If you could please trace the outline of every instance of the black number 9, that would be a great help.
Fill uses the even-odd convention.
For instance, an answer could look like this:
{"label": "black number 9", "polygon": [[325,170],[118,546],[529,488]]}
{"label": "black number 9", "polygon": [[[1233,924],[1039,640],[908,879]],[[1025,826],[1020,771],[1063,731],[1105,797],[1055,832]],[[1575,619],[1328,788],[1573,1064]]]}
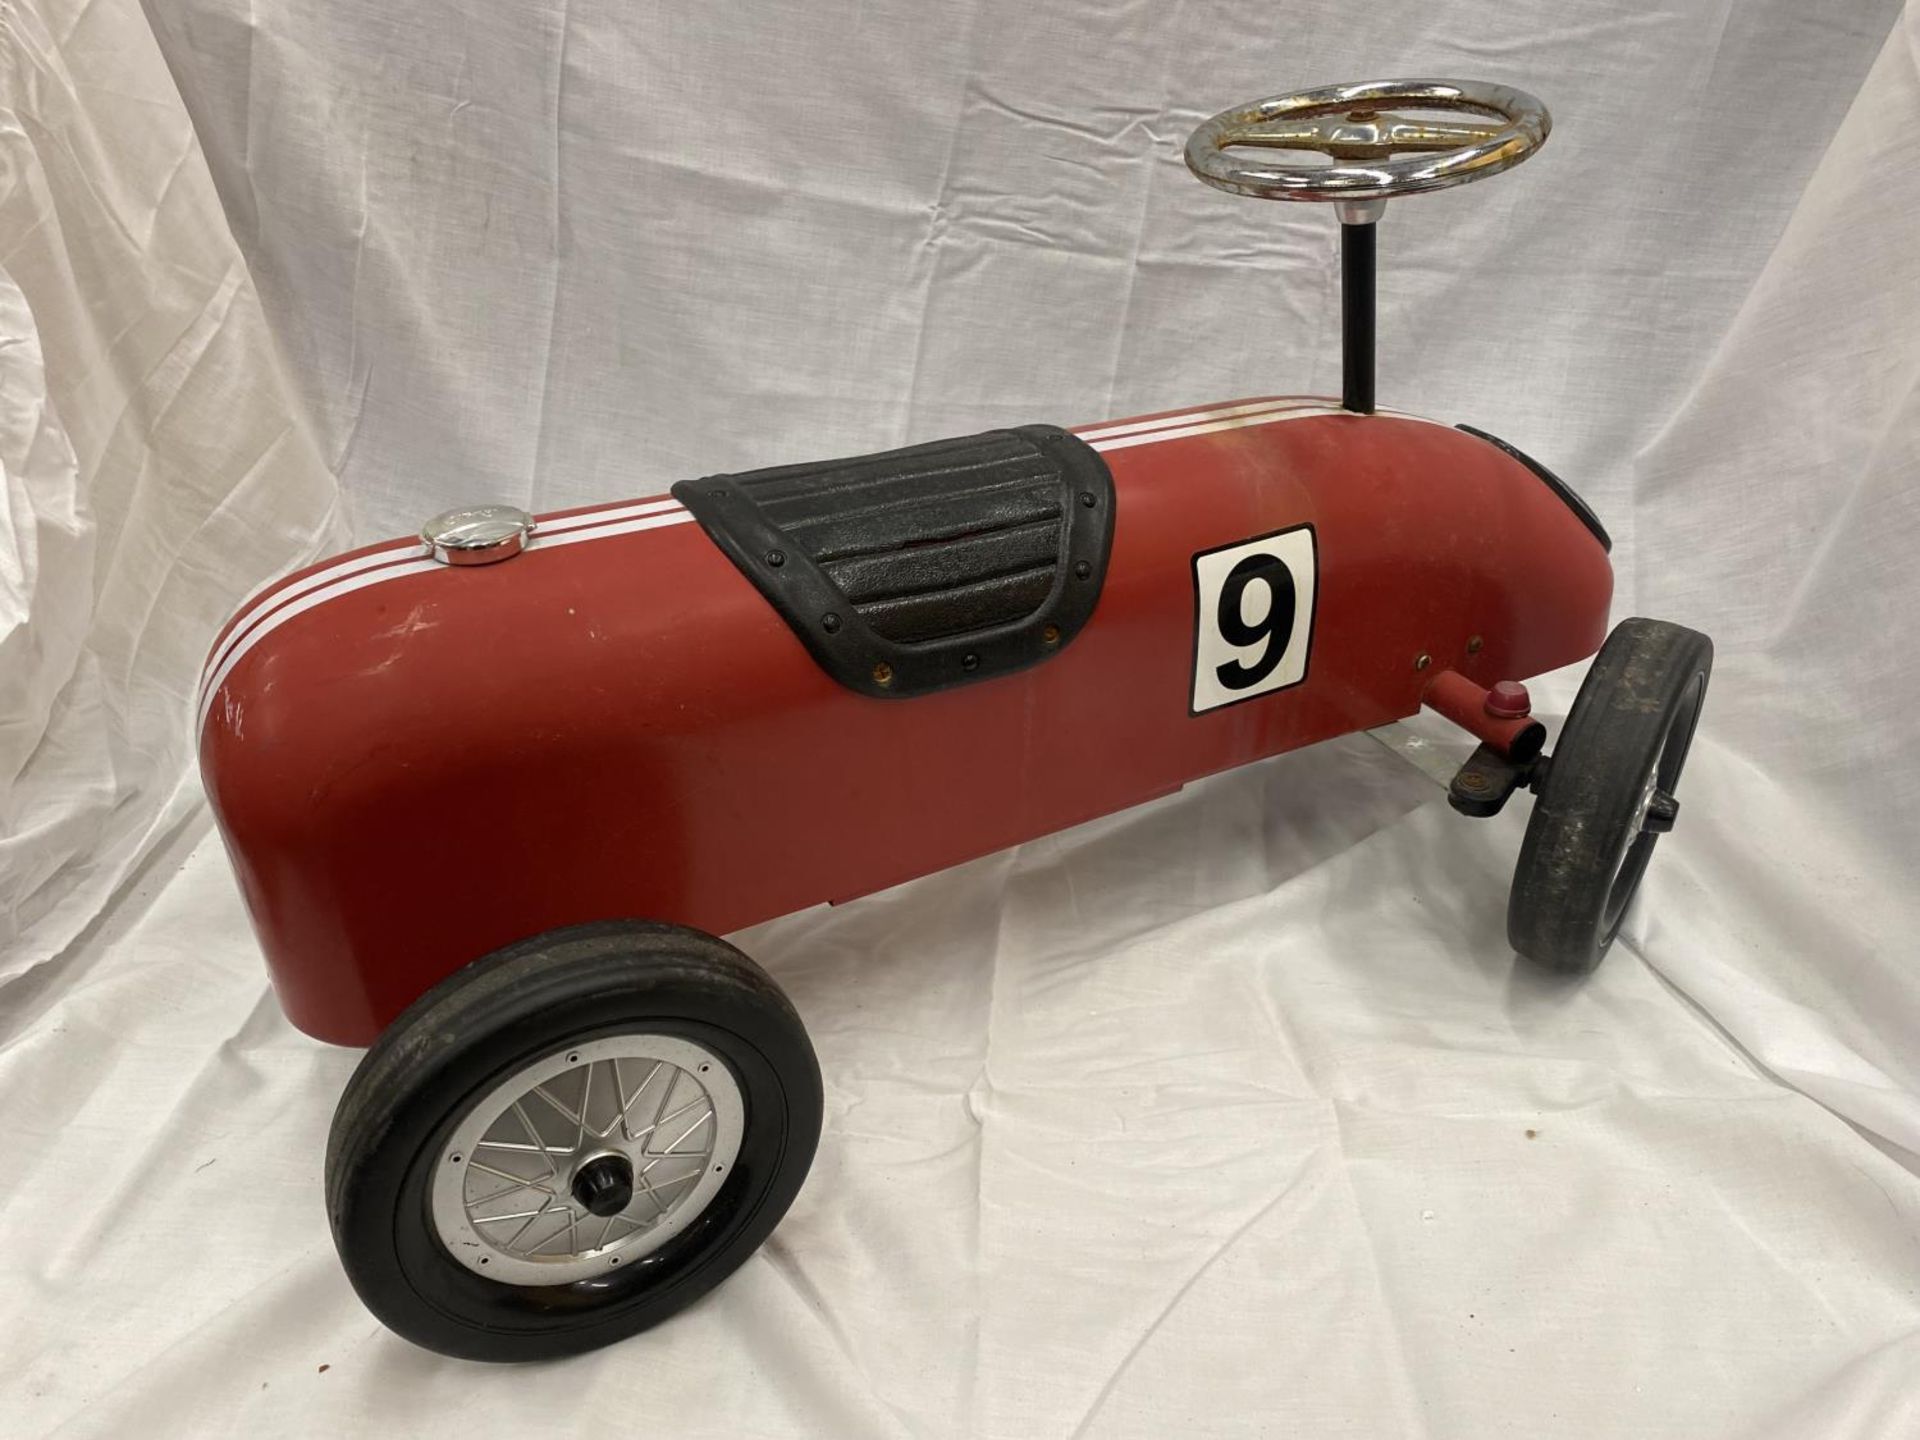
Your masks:
{"label": "black number 9", "polygon": [[[1230,690],[1244,690],[1260,683],[1282,662],[1293,629],[1296,609],[1296,587],[1291,570],[1278,556],[1259,552],[1242,560],[1229,572],[1219,596],[1216,619],[1219,634],[1231,645],[1242,648],[1264,642],[1266,647],[1251,664],[1235,660],[1215,667],[1219,684]],[[1243,617],[1242,600],[1248,587],[1256,582],[1265,583],[1271,598],[1264,618],[1250,625]]]}

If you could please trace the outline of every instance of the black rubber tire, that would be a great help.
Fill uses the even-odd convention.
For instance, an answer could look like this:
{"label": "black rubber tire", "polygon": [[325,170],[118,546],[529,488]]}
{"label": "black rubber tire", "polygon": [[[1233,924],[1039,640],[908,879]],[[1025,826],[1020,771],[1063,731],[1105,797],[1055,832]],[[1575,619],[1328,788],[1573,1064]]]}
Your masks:
{"label": "black rubber tire", "polygon": [[1712,666],[1713,646],[1706,635],[1668,622],[1633,617],[1616,625],[1588,671],[1551,758],[1522,845],[1510,897],[1507,926],[1510,943],[1522,956],[1552,970],[1578,974],[1593,970],[1610,946],[1648,865],[1658,835],[1634,826],[1648,774],[1657,771],[1659,789],[1674,793],[1699,719]]}
{"label": "black rubber tire", "polygon": [[[396,1333],[432,1351],[479,1361],[524,1361],[570,1355],[606,1345],[665,1320],[722,1281],[764,1242],[798,1193],[817,1146],[823,1109],[819,1068],[800,1019],[775,983],[747,957],[718,939],[686,928],[646,922],[607,922],[555,931],[508,947],[460,970],[408,1007],[364,1057],[336,1108],[327,1154],[325,1190],[333,1236],[346,1273],[367,1307]],[[731,1176],[687,1229],[616,1278],[542,1287],[503,1284],[480,1276],[454,1261],[436,1237],[429,1216],[429,1170],[463,1112],[513,1071],[564,1045],[635,1030],[690,1038],[717,1054],[731,1069],[744,1101],[744,1131]]]}

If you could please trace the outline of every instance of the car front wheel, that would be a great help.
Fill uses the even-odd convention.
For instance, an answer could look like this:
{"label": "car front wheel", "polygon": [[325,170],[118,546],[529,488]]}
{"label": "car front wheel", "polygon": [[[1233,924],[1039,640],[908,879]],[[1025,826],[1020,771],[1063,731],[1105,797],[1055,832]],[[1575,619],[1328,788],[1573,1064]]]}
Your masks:
{"label": "car front wheel", "polygon": [[1508,912],[1508,940],[1519,953],[1551,970],[1578,974],[1593,969],[1613,942],[1646,870],[1659,836],[1673,828],[1679,813],[1677,790],[1704,702],[1713,659],[1713,645],[1704,634],[1667,622],[1633,617],[1616,625],[1588,671],[1544,774],[1533,783],[1538,795],[1517,863]]}

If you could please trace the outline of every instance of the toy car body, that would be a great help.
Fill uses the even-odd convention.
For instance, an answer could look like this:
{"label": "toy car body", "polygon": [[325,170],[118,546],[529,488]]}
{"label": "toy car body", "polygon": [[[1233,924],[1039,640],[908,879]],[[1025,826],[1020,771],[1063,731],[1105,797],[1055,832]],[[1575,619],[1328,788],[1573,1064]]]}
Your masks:
{"label": "toy car body", "polygon": [[[1245,400],[1080,430],[1112,472],[1112,550],[1093,615],[1072,642],[1024,669],[909,698],[874,698],[835,681],[681,504],[668,496],[544,517],[518,557],[482,568],[437,565],[415,540],[368,548],[286,579],[242,610],[214,649],[204,707],[201,766],[284,1008],[317,1038],[364,1046],[421,993],[469,961],[525,937],[578,922],[644,915],[720,934],[823,901],[842,901],[1165,794],[1202,775],[1413,714],[1440,670],[1483,683],[1526,677],[1591,655],[1605,635],[1612,580],[1603,539],[1538,473],[1485,439],[1411,416],[1349,414],[1328,400]],[[1275,685],[1196,711],[1197,637],[1215,618],[1196,607],[1196,559],[1290,535],[1296,623],[1233,653],[1278,656]]]}
{"label": "toy car body", "polygon": [[[1220,189],[1341,205],[1346,363],[1343,399],[1243,399],[1067,430],[1032,424],[840,461],[680,481],[669,493],[537,518],[496,506],[435,517],[418,538],[370,546],[274,583],[246,603],[214,642],[197,713],[202,775],[283,1007],[321,1040],[371,1046],[337,1108],[327,1159],[328,1215],[345,1268],[368,1306],[403,1336],[452,1355],[507,1360],[577,1353],[661,1321],[731,1273],[772,1230],[804,1181],[822,1121],[821,1077],[802,1023],[770,977],[718,936],[818,903],[843,901],[1166,794],[1196,778],[1434,707],[1481,742],[1448,789],[1455,810],[1489,816],[1522,789],[1536,794],[1508,909],[1508,938],[1529,959],[1572,972],[1598,963],[1665,830],[1711,667],[1711,643],[1681,626],[1635,619],[1606,632],[1612,585],[1606,532],[1580,499],[1539,464],[1483,432],[1375,409],[1371,390],[1373,233],[1384,199],[1500,172],[1539,148],[1549,124],[1540,103],[1506,87],[1422,80],[1327,87],[1224,112],[1193,133],[1187,164]],[[1551,757],[1520,679],[1598,653]],[[1241,166],[1223,158],[1231,147],[1322,150],[1333,167]],[[1394,101],[1482,116],[1472,124],[1382,116]]]}

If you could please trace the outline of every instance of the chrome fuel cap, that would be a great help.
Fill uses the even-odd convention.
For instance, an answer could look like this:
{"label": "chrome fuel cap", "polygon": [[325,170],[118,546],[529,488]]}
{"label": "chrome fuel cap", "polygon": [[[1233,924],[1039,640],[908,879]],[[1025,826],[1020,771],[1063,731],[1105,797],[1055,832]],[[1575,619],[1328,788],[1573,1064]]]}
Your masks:
{"label": "chrome fuel cap", "polygon": [[430,519],[421,530],[421,537],[435,560],[444,564],[464,566],[491,564],[518,555],[537,526],[531,514],[505,504],[451,509]]}

